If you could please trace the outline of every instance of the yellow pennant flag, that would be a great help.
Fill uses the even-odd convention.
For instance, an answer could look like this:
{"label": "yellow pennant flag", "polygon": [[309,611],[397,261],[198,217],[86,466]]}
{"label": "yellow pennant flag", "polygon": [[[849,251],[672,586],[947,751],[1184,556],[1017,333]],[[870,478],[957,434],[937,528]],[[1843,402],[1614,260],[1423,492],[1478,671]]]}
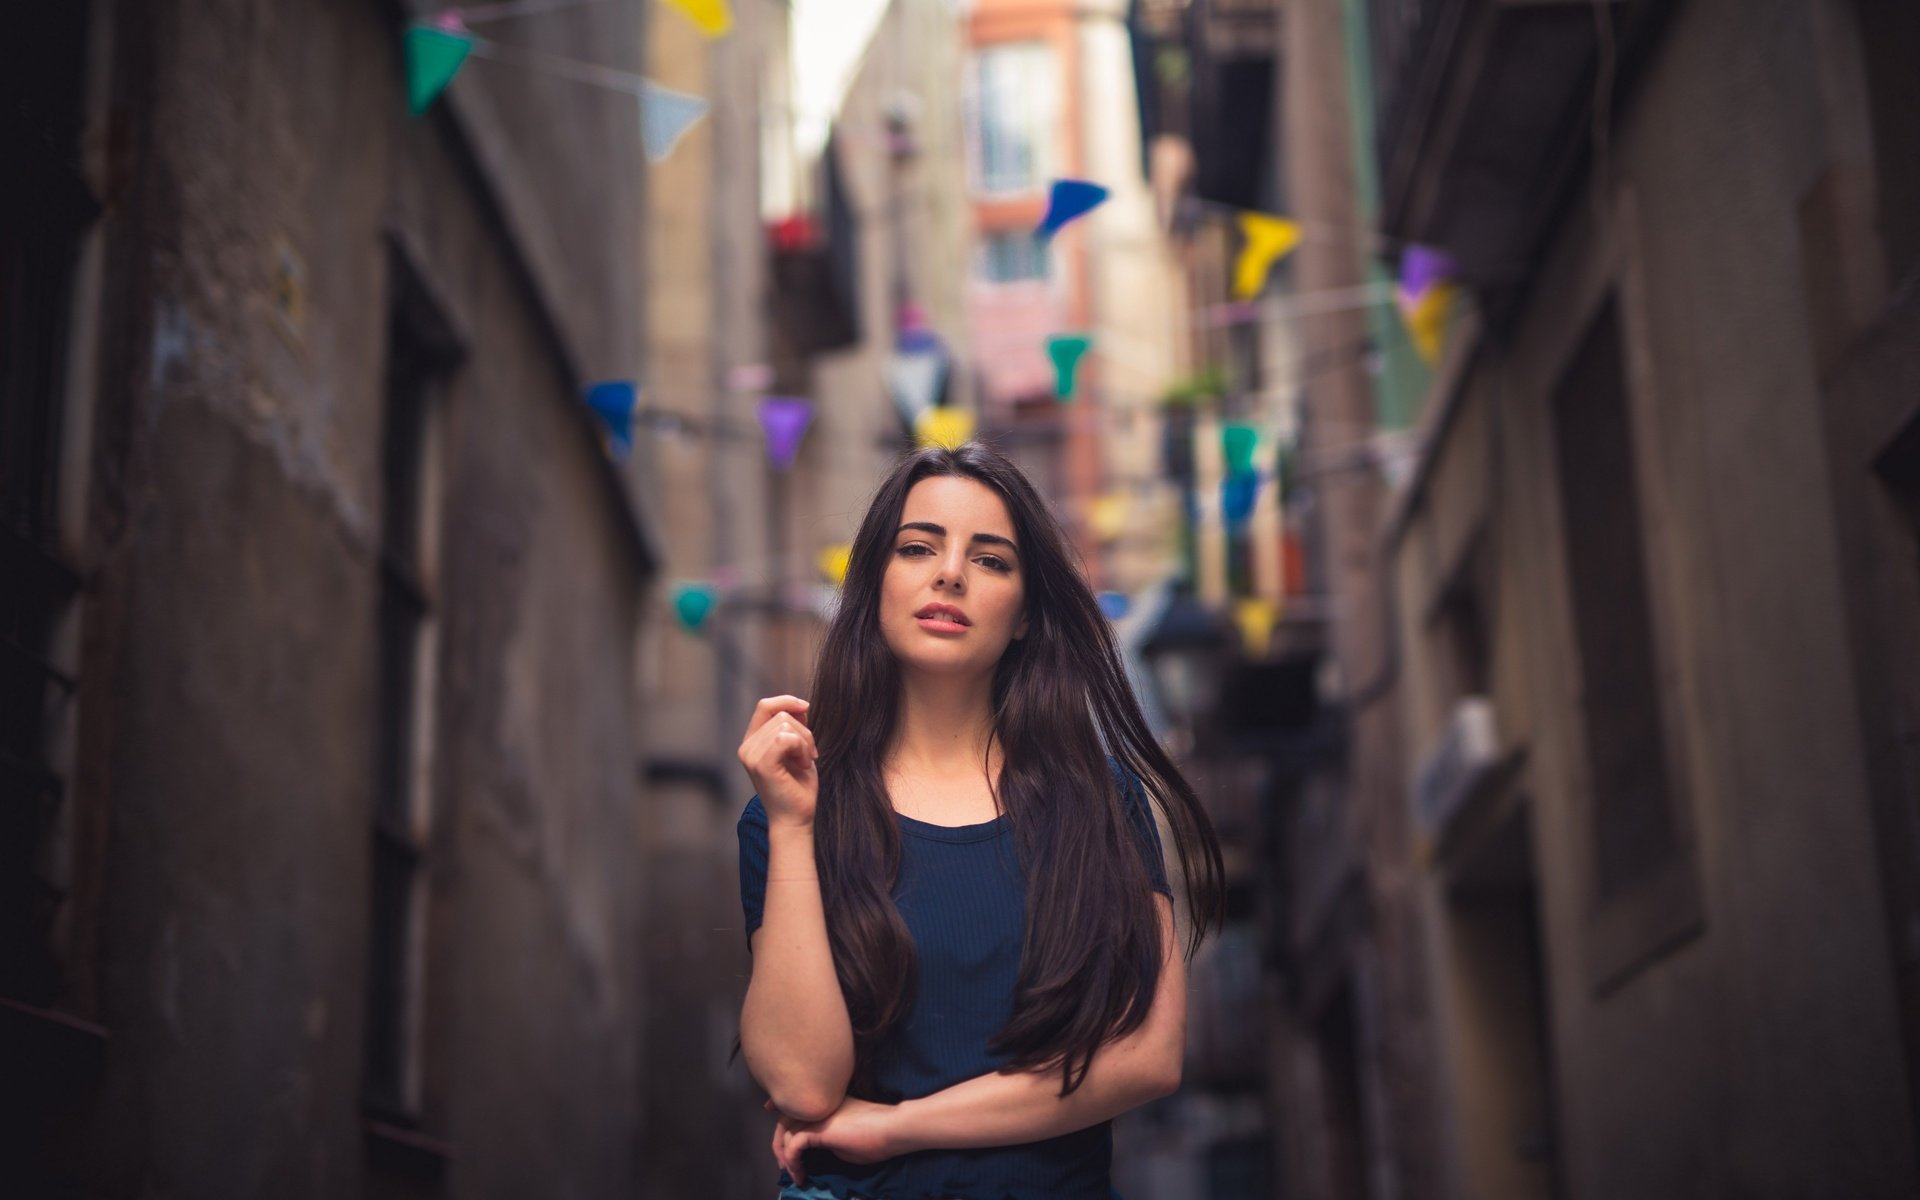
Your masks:
{"label": "yellow pennant flag", "polygon": [[1269,651],[1272,633],[1279,615],[1277,607],[1269,600],[1258,597],[1243,597],[1236,602],[1234,616],[1242,637],[1245,652],[1249,658],[1264,658]]}
{"label": "yellow pennant flag", "polygon": [[1096,538],[1103,542],[1115,540],[1125,532],[1131,507],[1131,496],[1123,491],[1116,491],[1093,499],[1088,510],[1088,523]]}
{"label": "yellow pennant flag", "polygon": [[1442,283],[1430,288],[1424,296],[1403,315],[1409,334],[1423,360],[1431,366],[1439,358],[1446,329],[1457,294],[1456,284]]}
{"label": "yellow pennant flag", "polygon": [[709,39],[719,38],[731,31],[733,20],[728,0],[666,0],[670,5],[683,13]]}
{"label": "yellow pennant flag", "polygon": [[825,547],[819,551],[816,562],[821,572],[836,586],[843,584],[850,562],[852,546],[848,544],[834,544]]}
{"label": "yellow pennant flag", "polygon": [[1256,296],[1264,285],[1273,264],[1291,252],[1299,243],[1301,236],[1300,226],[1291,220],[1243,211],[1237,218],[1244,237],[1244,243],[1236,264],[1234,288],[1236,297],[1246,300]]}
{"label": "yellow pennant flag", "polygon": [[969,410],[952,407],[934,407],[923,411],[915,421],[915,434],[920,446],[939,446],[949,449],[956,449],[972,437],[975,427],[975,418]]}

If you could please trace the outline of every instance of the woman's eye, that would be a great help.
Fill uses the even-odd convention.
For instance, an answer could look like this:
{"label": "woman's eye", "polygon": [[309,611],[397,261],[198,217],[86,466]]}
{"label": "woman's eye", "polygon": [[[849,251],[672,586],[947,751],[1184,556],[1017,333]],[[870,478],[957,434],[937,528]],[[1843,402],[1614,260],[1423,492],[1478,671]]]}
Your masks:
{"label": "woman's eye", "polygon": [[981,555],[976,561],[992,570],[1004,572],[1011,570],[1011,565],[997,555]]}
{"label": "woman's eye", "polygon": [[905,557],[917,557],[932,553],[931,548],[921,543],[911,543],[897,548],[896,554]]}

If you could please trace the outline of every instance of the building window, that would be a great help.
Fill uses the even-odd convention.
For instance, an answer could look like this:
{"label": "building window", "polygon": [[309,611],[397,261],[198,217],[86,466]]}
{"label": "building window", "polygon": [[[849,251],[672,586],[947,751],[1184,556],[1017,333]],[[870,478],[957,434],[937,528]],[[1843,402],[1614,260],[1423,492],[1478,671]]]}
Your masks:
{"label": "building window", "polygon": [[427,864],[433,818],[433,711],[437,633],[438,497],[446,381],[459,356],[457,345],[402,256],[396,252],[395,298],[390,316],[381,455],[382,487],[378,598],[378,663],[372,827],[373,883],[364,1091],[367,1107],[384,1120],[414,1123],[420,1107]]}
{"label": "building window", "polygon": [[1681,845],[1663,719],[1617,306],[1609,301],[1567,368],[1554,401],[1554,425],[1588,760],[1597,898],[1604,903],[1676,859]]}
{"label": "building window", "polygon": [[985,48],[976,55],[971,74],[973,119],[970,142],[973,187],[978,194],[993,197],[1020,195],[1040,190],[1053,173],[1058,84],[1053,50],[1043,42],[1018,42]]}
{"label": "building window", "polygon": [[1920,77],[1913,68],[1920,55],[1920,8],[1910,4],[1891,4],[1878,0],[1856,0],[1872,125],[1878,182],[1878,222],[1885,245],[1890,281],[1897,286],[1920,273],[1920,156],[1912,151],[1920,134]]}
{"label": "building window", "polygon": [[1003,284],[1046,280],[1050,273],[1050,257],[1047,245],[1028,230],[990,233],[981,240],[979,276],[986,283]]}
{"label": "building window", "polygon": [[65,367],[81,240],[99,210],[78,163],[85,5],[50,5],[25,9],[0,48],[0,155],[10,178],[0,190],[0,996],[42,1007],[64,999],[52,933],[70,866],[55,849],[67,795],[64,775],[52,745],[73,701],[75,682],[55,641],[79,594],[79,577],[63,557],[59,475],[68,395]]}

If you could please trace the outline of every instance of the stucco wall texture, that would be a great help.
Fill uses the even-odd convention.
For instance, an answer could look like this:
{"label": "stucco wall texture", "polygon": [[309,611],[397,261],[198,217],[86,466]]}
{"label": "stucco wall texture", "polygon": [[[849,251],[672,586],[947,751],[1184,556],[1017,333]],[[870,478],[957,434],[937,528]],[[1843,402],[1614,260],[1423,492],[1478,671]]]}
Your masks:
{"label": "stucco wall texture", "polygon": [[[1398,590],[1411,660],[1407,683],[1412,743],[1431,748],[1442,729],[1423,617],[1482,515],[1494,514],[1489,543],[1498,548],[1493,692],[1505,745],[1526,747],[1563,1186],[1569,1196],[1903,1196],[1915,1186],[1911,1109],[1903,1072],[1851,667],[1833,513],[1797,206],[1833,166],[1859,156],[1867,125],[1857,66],[1816,5],[1697,0],[1680,7],[1597,171],[1552,242],[1540,283],[1509,337],[1475,365],[1401,549]],[[1686,810],[1701,912],[1697,932],[1646,952],[1626,975],[1603,981],[1594,970],[1593,828],[1550,409],[1559,374],[1606,296],[1618,303],[1658,672],[1677,803]],[[1449,1065],[1463,1092],[1485,1085],[1493,1063],[1455,1047]]]}
{"label": "stucco wall texture", "polygon": [[[383,383],[396,244],[426,284],[467,349],[439,396],[438,562],[425,568],[437,628],[426,871],[422,1128],[447,1144],[446,1189],[468,1196],[594,1196],[638,1194],[641,969],[634,659],[647,566],[644,523],[581,413],[579,384],[641,367],[638,113],[630,98],[476,60],[433,112],[409,119],[399,55],[402,6],[305,0],[145,0],[96,6],[124,172],[104,221],[106,362],[99,471],[121,489],[125,519],[110,527],[88,608],[81,750],[107,820],[98,1015],[111,1037],[84,1170],[88,1195],[333,1197],[369,1191],[360,1089],[367,974],[377,697]],[[641,3],[615,3],[488,27],[486,35],[635,68],[643,48]]]}

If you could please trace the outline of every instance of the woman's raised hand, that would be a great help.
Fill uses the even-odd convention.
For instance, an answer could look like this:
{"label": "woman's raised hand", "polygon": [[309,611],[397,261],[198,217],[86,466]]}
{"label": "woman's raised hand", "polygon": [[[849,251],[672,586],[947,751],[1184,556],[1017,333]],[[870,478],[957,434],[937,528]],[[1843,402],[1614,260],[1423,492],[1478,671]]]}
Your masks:
{"label": "woman's raised hand", "polygon": [[789,694],[761,699],[756,706],[737,754],[757,790],[771,824],[812,824],[818,790],[817,755],[814,739],[804,720],[810,703]]}

